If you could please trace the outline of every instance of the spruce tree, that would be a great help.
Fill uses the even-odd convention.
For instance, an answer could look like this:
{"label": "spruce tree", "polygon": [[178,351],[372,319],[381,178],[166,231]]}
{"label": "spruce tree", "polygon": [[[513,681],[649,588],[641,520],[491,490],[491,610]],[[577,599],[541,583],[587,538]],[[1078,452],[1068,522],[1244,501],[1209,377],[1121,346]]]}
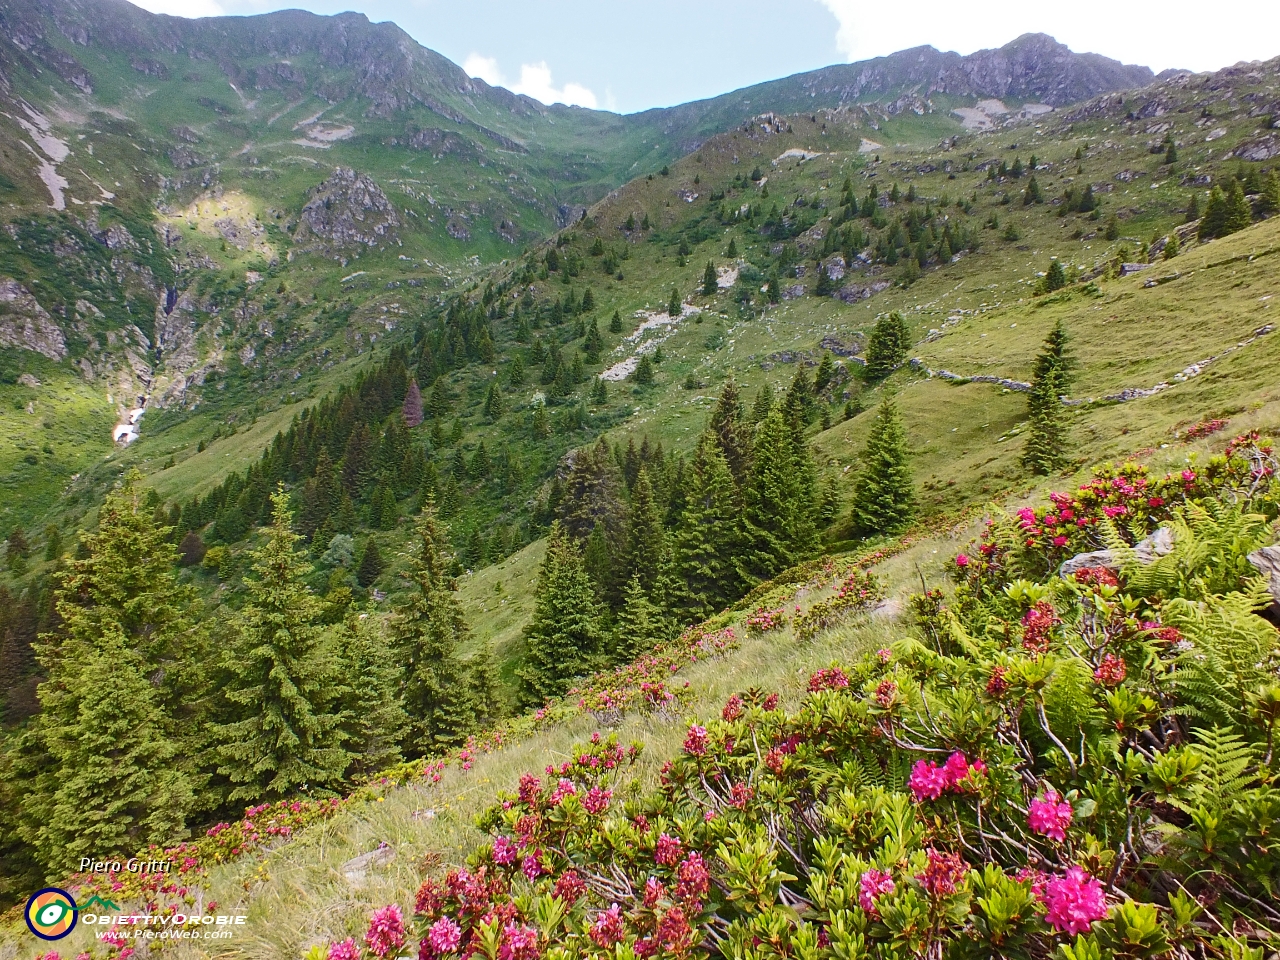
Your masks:
{"label": "spruce tree", "polygon": [[300,537],[293,532],[288,496],[281,487],[272,497],[272,520],[264,545],[250,554],[252,577],[245,580],[248,602],[233,619],[228,654],[223,665],[228,681],[223,691],[234,719],[216,727],[218,770],[232,785],[230,801],[283,798],[304,788],[321,793],[339,788],[349,761],[343,715],[337,706],[345,691],[339,680],[339,664],[321,625],[324,608],[304,582],[312,569],[296,549]]}
{"label": "spruce tree", "polygon": [[750,469],[752,456],[752,429],[747,420],[746,413],[736,381],[731,377],[723,387],[706,429],[716,438],[736,484],[741,488],[745,483]]}
{"label": "spruce tree", "polygon": [[586,572],[578,548],[560,524],[554,523],[551,530],[536,589],[534,616],[524,631],[526,654],[524,663],[518,671],[522,684],[521,695],[526,704],[538,705],[565,692],[574,678],[586,673],[601,646],[600,606],[596,598],[596,589]]}
{"label": "spruce tree", "polygon": [[373,585],[381,574],[384,566],[376,539],[370,536],[366,542],[356,574],[358,584],[362,587],[367,588]]}
{"label": "spruce tree", "polygon": [[814,502],[810,488],[813,472],[802,430],[794,421],[789,423],[780,408],[775,408],[762,422],[756,432],[751,473],[744,491],[744,532],[747,542],[741,568],[753,579],[767,580],[805,558],[815,548]]}
{"label": "spruce tree", "polygon": [[667,314],[672,317],[680,316],[682,309],[682,303],[677,289],[673,286],[667,307]]}
{"label": "spruce tree", "polygon": [[738,563],[745,547],[737,489],[717,441],[704,432],[690,469],[685,471],[685,503],[674,537],[674,594],[670,603],[685,622],[700,620],[720,609],[742,594],[745,584]]}
{"label": "spruce tree", "polygon": [[855,531],[864,537],[895,532],[903,528],[910,520],[914,509],[914,494],[906,435],[895,402],[887,396],[881,404],[861,457],[861,467],[855,486],[852,518]]}
{"label": "spruce tree", "polygon": [[446,533],[438,521],[434,504],[428,501],[416,523],[412,547],[409,554],[407,576],[413,586],[405,599],[398,603],[390,620],[391,646],[403,669],[403,703],[410,722],[409,742],[413,755],[430,755],[461,743],[474,727],[476,708],[467,691],[468,675],[457,649],[469,641],[470,632],[456,595],[457,583],[451,575]]}
{"label": "spruce tree", "polygon": [[1263,183],[1259,200],[1259,212],[1264,215],[1273,215],[1280,211],[1280,171],[1273,169]]}
{"label": "spruce tree", "polygon": [[515,353],[508,371],[508,385],[512,388],[523,386],[525,380],[524,363],[519,353]]}
{"label": "spruce tree", "polygon": [[1234,178],[1231,183],[1230,190],[1227,200],[1227,208],[1222,235],[1233,233],[1244,229],[1252,223],[1252,209],[1239,180]]}
{"label": "spruce tree", "polygon": [[624,570],[626,579],[639,581],[647,592],[651,592],[658,577],[663,558],[665,532],[660,511],[655,497],[647,468],[641,465],[631,492]]}
{"label": "spruce tree", "polygon": [[714,296],[718,291],[718,280],[714,264],[708,260],[704,273],[702,284],[702,293],[708,297]]}
{"label": "spruce tree", "polygon": [[1065,414],[1060,398],[1068,392],[1074,360],[1070,353],[1066,329],[1059,319],[1047,338],[1034,364],[1032,387],[1028,402],[1028,415],[1030,426],[1021,460],[1023,467],[1033,474],[1046,475],[1061,467],[1066,462],[1067,444]]}
{"label": "spruce tree", "polygon": [[611,333],[619,334],[623,332],[623,325],[621,316],[619,311],[616,309],[610,321],[609,329]]}
{"label": "spruce tree", "polygon": [[494,422],[501,418],[505,410],[505,401],[497,381],[491,383],[488,389],[483,409],[483,414],[488,421]]}
{"label": "spruce tree", "polygon": [[900,312],[894,311],[878,318],[868,342],[864,375],[869,382],[876,382],[884,379],[905,360],[908,348],[908,334],[905,320]]}
{"label": "spruce tree", "polygon": [[1067,276],[1060,260],[1053,258],[1045,275],[1038,283],[1038,293],[1050,293],[1064,288],[1068,283]]}
{"label": "spruce tree", "polygon": [[358,776],[371,774],[400,762],[402,758],[401,746],[410,725],[399,697],[401,669],[382,630],[382,621],[371,617],[362,618],[349,611],[338,632],[339,656],[343,674],[352,679],[340,706],[346,721],[347,747],[352,759],[351,774]]}
{"label": "spruce tree", "polygon": [[405,423],[410,428],[418,426],[424,421],[423,403],[419,386],[415,380],[411,380],[402,405],[402,416]]}
{"label": "spruce tree", "polygon": [[755,424],[760,423],[770,412],[774,403],[774,394],[771,386],[766,381],[758,390],[751,412],[751,421]]}
{"label": "spruce tree", "polygon": [[645,386],[652,385],[654,381],[654,376],[653,361],[650,355],[647,353],[641,356],[636,367],[632,373],[630,379],[638,385]]}
{"label": "spruce tree", "polygon": [[738,255],[738,251],[735,238],[731,237],[729,245],[726,251],[726,257],[731,258],[736,258]]}
{"label": "spruce tree", "polygon": [[51,874],[60,874],[83,856],[100,858],[132,853],[148,844],[166,844],[185,835],[186,821],[198,807],[196,789],[200,781],[191,771],[190,757],[174,724],[162,709],[159,692],[149,678],[152,668],[129,641],[119,623],[108,620],[90,645],[76,640],[42,644],[40,660],[49,677],[38,689],[42,707],[33,734],[43,751],[39,761],[21,773],[30,779],[23,811],[22,834]]}
{"label": "spruce tree", "polygon": [[1198,239],[1202,242],[1226,235],[1229,213],[1227,197],[1219,186],[1213,185],[1198,230]]}
{"label": "spruce tree", "polygon": [[612,658],[615,662],[624,663],[632,661],[653,648],[663,632],[660,627],[659,611],[650,600],[648,592],[638,576],[633,576],[627,586],[622,607],[612,634]]}

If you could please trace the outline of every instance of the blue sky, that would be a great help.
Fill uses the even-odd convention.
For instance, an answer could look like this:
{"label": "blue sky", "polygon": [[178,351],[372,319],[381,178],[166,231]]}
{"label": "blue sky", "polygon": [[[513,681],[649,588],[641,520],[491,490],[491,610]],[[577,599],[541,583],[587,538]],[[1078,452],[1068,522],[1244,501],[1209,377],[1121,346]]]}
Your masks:
{"label": "blue sky", "polygon": [[326,14],[356,9],[375,21],[393,20],[418,41],[466,67],[471,74],[547,102],[561,101],[627,113],[712,96],[746,85],[830,64],[864,59],[923,44],[965,53],[1000,45],[1027,31],[1048,32],[1070,46],[1159,70],[1170,67],[1210,70],[1244,60],[1280,57],[1280,1],[1235,0],[1228,13],[1206,10],[1202,0],[1166,0],[1156,5],[1098,0],[1079,0],[1071,5],[974,3],[961,0],[873,0],[479,0],[133,0],[149,10],[182,16],[247,15],[296,6]]}

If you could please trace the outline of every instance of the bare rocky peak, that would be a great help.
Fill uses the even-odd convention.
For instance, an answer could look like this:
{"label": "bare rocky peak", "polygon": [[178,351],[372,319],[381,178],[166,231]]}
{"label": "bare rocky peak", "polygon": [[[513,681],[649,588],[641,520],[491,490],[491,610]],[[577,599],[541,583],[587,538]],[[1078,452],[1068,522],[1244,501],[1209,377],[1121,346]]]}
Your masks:
{"label": "bare rocky peak", "polygon": [[313,238],[325,246],[337,249],[364,246],[381,246],[394,241],[401,221],[393,204],[373,179],[352,169],[340,167],[326,180],[310,192],[308,201],[303,208],[297,238],[301,243]]}

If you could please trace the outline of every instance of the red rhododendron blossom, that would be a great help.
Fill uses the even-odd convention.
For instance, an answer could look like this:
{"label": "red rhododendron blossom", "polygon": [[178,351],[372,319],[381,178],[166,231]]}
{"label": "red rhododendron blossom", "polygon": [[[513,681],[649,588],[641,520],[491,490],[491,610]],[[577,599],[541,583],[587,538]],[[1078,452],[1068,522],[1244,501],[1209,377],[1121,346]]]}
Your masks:
{"label": "red rhododendron blossom", "polygon": [[875,701],[882,707],[887,709],[893,704],[897,691],[897,685],[893,680],[885,679],[880,682],[877,687],[874,696]]}
{"label": "red rhododendron blossom", "polygon": [[955,562],[956,566],[962,569],[966,568],[970,564],[970,559],[965,553],[960,553],[955,558]]}
{"label": "red rhododendron blossom", "polygon": [[1017,881],[1030,884],[1033,895],[1038,901],[1043,902],[1049,877],[1045,872],[1034,868],[1024,867],[1018,871],[1015,877]]}
{"label": "red rhododendron blossom", "polygon": [[505,924],[499,954],[500,960],[533,960],[537,955],[537,933],[535,929],[525,924],[518,924],[514,920]]}
{"label": "red rhododendron blossom", "polygon": [[809,681],[808,688],[810,692],[815,692],[845,688],[849,685],[848,677],[839,668],[825,668],[812,675]]}
{"label": "red rhododendron blossom", "polygon": [[682,846],[680,840],[662,832],[655,845],[654,859],[656,863],[666,866],[674,866],[680,861],[682,854]]}
{"label": "red rhododendron blossom", "polygon": [[1036,653],[1044,653],[1048,651],[1051,631],[1054,626],[1061,622],[1049,601],[1040,600],[1023,617],[1021,621],[1024,628],[1023,648]]}
{"label": "red rhododendron blossom", "polygon": [[1119,581],[1114,572],[1102,566],[1080,568],[1073,575],[1078,584],[1105,586],[1119,586]]}
{"label": "red rhododendron blossom", "polygon": [[593,942],[599,947],[607,950],[623,940],[625,933],[625,926],[618,904],[614,903],[609,909],[599,913],[590,929],[589,935]]}
{"label": "red rhododendron blossom", "polygon": [[1003,666],[995,666],[992,670],[990,677],[986,686],[986,692],[988,696],[995,698],[1001,697],[1009,689],[1009,681],[1007,680],[1008,668]]}
{"label": "red rhododendron blossom", "polygon": [[732,695],[726,703],[722,711],[722,719],[727,722],[732,722],[738,719],[742,714],[742,700],[738,695]]}
{"label": "red rhododendron blossom", "polygon": [[651,909],[661,900],[666,896],[666,890],[663,884],[654,877],[649,877],[645,885],[643,897],[643,903],[645,907]]}
{"label": "red rhododendron blossom", "polygon": [[398,905],[391,904],[374,912],[365,936],[365,942],[371,951],[378,957],[385,957],[393,950],[405,945],[406,935],[402,913]]}
{"label": "red rhododendron blossom", "polygon": [[586,884],[576,870],[570,869],[558,878],[554,887],[554,894],[567,904],[572,905],[587,892]]}
{"label": "red rhododendron blossom", "polygon": [[892,878],[888,873],[875,869],[870,869],[862,875],[859,882],[859,904],[864,911],[872,917],[878,919],[879,915],[875,902],[880,896],[891,894],[895,891],[895,884]]}
{"label": "red rhododendron blossom", "polygon": [[656,936],[659,943],[669,952],[678,953],[688,949],[692,945],[693,937],[693,932],[682,908],[678,906],[674,906],[664,913],[659,920]]}
{"label": "red rhododendron blossom", "polygon": [[908,785],[916,801],[921,802],[926,799],[937,800],[948,786],[948,780],[945,770],[932,761],[919,760],[913,767],[909,778]]}
{"label": "red rhododendron blossom", "polygon": [[709,740],[706,728],[695,724],[690,727],[683,746],[686,753],[692,756],[700,757],[706,754]]}
{"label": "red rhododendron blossom", "polygon": [[925,871],[917,877],[927,891],[937,897],[953,894],[968,872],[969,867],[958,854],[943,852],[929,846],[927,850],[927,861]]}
{"label": "red rhododendron blossom", "polygon": [[1071,806],[1062,800],[1059,794],[1051,788],[1046,790],[1043,799],[1033,800],[1030,804],[1028,814],[1028,825],[1036,833],[1062,843],[1066,837],[1066,829],[1071,825],[1073,813]]}
{"label": "red rhododendron blossom", "polygon": [[779,695],[776,693],[770,693],[765,699],[762,705],[764,710],[770,712],[774,711],[778,708],[779,702]]}
{"label": "red rhododendron blossom", "polygon": [[563,778],[558,781],[556,788],[549,799],[549,803],[553,806],[559,805],[565,796],[576,795],[577,791],[576,787],[572,781]]}
{"label": "red rhododendron blossom", "polygon": [[1051,878],[1045,885],[1044,899],[1047,909],[1045,920],[1058,932],[1073,935],[1080,935],[1088,932],[1093,922],[1105,918],[1108,912],[1102,885],[1079,866],[1069,868],[1064,876]]}
{"label": "red rhododendron blossom", "polygon": [[1099,683],[1106,686],[1114,686],[1124,681],[1127,674],[1127,668],[1125,660],[1107,652],[1093,674],[1094,680]]}
{"label": "red rhododendron blossom", "polygon": [[695,852],[689,855],[679,866],[677,870],[678,885],[676,891],[677,899],[699,899],[706,895],[709,890],[710,875],[701,856]]}
{"label": "red rhododendron blossom", "polygon": [[460,927],[452,918],[445,917],[435,922],[428,930],[427,940],[434,956],[439,957],[451,953],[457,952],[461,944],[462,932]]}
{"label": "red rhododendron blossom", "polygon": [[536,855],[530,855],[525,858],[522,864],[522,871],[528,880],[533,881],[543,872],[541,863]]}

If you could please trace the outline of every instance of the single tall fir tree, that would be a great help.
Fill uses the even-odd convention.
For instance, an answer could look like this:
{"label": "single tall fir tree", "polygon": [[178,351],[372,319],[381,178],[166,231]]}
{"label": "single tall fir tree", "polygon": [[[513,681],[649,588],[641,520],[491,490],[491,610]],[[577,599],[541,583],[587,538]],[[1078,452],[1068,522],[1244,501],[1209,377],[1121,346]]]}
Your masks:
{"label": "single tall fir tree", "polygon": [[[816,547],[815,506],[811,482],[813,472],[800,424],[786,419],[779,405],[766,417],[756,432],[751,472],[745,489],[743,514],[747,554],[741,559],[744,572],[753,580],[766,580],[803,559]],[[802,436],[796,443],[796,432]]]}
{"label": "single tall fir tree", "polygon": [[554,523],[551,530],[537,585],[534,616],[524,632],[527,651],[524,664],[518,672],[522,681],[522,698],[527,704],[536,705],[565,692],[574,678],[586,672],[601,647],[600,610],[595,586],[586,572],[578,547],[559,523]]}
{"label": "single tall fir tree", "polygon": [[1067,440],[1066,413],[1060,398],[1068,392],[1075,361],[1070,354],[1066,329],[1059,319],[1047,338],[1034,364],[1032,387],[1028,401],[1028,415],[1030,426],[1021,460],[1023,467],[1033,474],[1046,475],[1060,468],[1066,461]]}
{"label": "single tall fir tree", "polygon": [[857,533],[864,537],[899,531],[910,521],[914,508],[914,493],[906,435],[895,402],[887,396],[881,403],[861,458],[861,469],[855,485],[852,523]]}
{"label": "single tall fir tree", "polygon": [[876,382],[885,378],[905,360],[909,344],[906,323],[901,313],[895,311],[878,318],[868,342],[864,375],[869,382]]}
{"label": "single tall fir tree", "polygon": [[469,640],[470,632],[456,594],[456,581],[450,576],[446,534],[437,519],[434,503],[428,501],[417,521],[408,572],[413,588],[391,617],[391,646],[400,660],[404,681],[403,702],[410,721],[410,752],[421,757],[463,742],[475,725],[476,707],[469,695],[469,679],[464,665],[458,656],[458,647]]}
{"label": "single tall fir tree", "polygon": [[245,580],[248,602],[232,623],[230,650],[224,667],[230,683],[223,692],[236,719],[217,728],[219,771],[234,785],[229,800],[262,800],[287,796],[305,787],[315,793],[339,788],[350,759],[345,746],[344,716],[337,707],[344,693],[337,658],[322,630],[323,605],[304,582],[312,567],[296,549],[300,536],[293,532],[289,498],[281,486],[271,498],[273,513],[265,545],[251,553],[253,577]]}
{"label": "single tall fir tree", "polygon": [[726,461],[715,438],[704,432],[690,468],[685,471],[686,501],[674,538],[674,584],[671,605],[684,623],[705,618],[742,594],[744,583],[739,567],[745,544],[742,528],[740,500]]}

